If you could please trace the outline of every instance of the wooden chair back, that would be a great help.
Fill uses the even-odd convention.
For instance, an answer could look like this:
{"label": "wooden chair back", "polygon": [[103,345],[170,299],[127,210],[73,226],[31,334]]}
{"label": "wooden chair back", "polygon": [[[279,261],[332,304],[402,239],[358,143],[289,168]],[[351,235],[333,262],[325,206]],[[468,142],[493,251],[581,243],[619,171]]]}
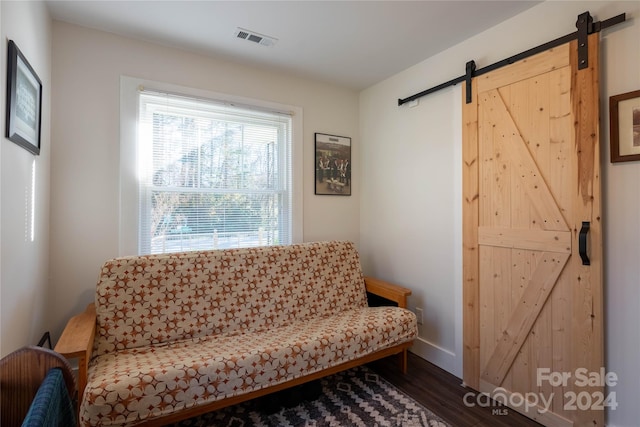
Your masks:
{"label": "wooden chair back", "polygon": [[27,346],[13,352],[0,360],[0,426],[5,427],[21,426],[40,385],[51,368],[61,368],[64,380],[70,396],[75,396],[76,388],[76,381],[70,366],[66,359],[58,353],[41,347]]}

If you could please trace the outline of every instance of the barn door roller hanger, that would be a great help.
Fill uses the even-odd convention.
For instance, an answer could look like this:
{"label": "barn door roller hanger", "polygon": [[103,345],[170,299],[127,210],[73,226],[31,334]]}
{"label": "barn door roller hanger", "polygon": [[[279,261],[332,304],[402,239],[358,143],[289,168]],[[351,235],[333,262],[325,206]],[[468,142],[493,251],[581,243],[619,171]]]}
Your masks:
{"label": "barn door roller hanger", "polygon": [[577,39],[578,43],[578,70],[587,68],[589,63],[588,52],[588,35],[599,32],[603,29],[610,27],[623,22],[626,20],[626,14],[624,13],[603,21],[593,22],[593,18],[588,11],[578,15],[576,25],[577,31],[515,55],[480,69],[476,69],[475,61],[470,61],[466,63],[466,74],[403,99],[398,99],[399,106],[435,92],[445,88],[462,82],[466,82],[466,103],[471,103],[472,93],[471,80],[473,78],[534,55]]}

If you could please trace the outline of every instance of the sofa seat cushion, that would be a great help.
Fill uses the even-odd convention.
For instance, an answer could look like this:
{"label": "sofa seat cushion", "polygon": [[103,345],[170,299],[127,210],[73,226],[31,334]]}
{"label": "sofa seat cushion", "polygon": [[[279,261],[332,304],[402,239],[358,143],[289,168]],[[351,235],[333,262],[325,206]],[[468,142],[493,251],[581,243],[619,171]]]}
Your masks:
{"label": "sofa seat cushion", "polygon": [[179,341],[158,345],[129,349],[103,355],[92,360],[80,414],[82,422],[95,426],[102,426],[134,424],[140,421],[281,383],[414,339],[416,334],[416,317],[410,311],[395,307],[365,307],[346,311],[336,315],[314,318],[262,332],[233,333]]}

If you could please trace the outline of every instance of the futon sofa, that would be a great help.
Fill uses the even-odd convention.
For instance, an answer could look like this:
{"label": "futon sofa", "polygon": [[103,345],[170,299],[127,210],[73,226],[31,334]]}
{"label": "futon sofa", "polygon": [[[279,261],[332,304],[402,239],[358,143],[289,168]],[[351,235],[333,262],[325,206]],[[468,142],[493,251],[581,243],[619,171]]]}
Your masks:
{"label": "futon sofa", "polygon": [[[79,417],[81,426],[164,425],[309,381],[383,357],[399,353],[400,367],[406,373],[406,352],[417,335],[416,317],[406,306],[407,289],[363,276],[357,251],[351,242],[334,241],[258,248],[219,250],[118,258],[107,261],[102,267],[96,288],[95,303],[69,321],[55,349],[66,356],[79,358]],[[397,306],[368,307],[367,291],[395,302]]]}

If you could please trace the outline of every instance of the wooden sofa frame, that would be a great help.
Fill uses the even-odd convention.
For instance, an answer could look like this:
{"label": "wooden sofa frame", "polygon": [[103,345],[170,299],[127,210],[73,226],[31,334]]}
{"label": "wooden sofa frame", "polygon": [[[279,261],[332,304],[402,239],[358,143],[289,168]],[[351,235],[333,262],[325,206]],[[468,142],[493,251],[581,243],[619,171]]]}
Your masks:
{"label": "wooden sofa frame", "polygon": [[[233,405],[291,387],[311,381],[376,360],[397,354],[399,358],[400,369],[405,375],[407,371],[407,351],[411,346],[413,342],[408,342],[387,348],[333,367],[282,383],[244,394],[226,398],[204,405],[183,410],[142,423],[146,426],[160,426],[173,423]],[[96,325],[96,315],[95,304],[88,305],[84,312],[71,318],[67,324],[54,350],[69,359],[77,357],[79,366],[78,385],[78,410],[87,383],[88,365],[91,358]],[[403,309],[407,307],[407,297],[411,294],[411,290],[391,283],[365,276],[365,284],[367,292],[390,301]]]}

